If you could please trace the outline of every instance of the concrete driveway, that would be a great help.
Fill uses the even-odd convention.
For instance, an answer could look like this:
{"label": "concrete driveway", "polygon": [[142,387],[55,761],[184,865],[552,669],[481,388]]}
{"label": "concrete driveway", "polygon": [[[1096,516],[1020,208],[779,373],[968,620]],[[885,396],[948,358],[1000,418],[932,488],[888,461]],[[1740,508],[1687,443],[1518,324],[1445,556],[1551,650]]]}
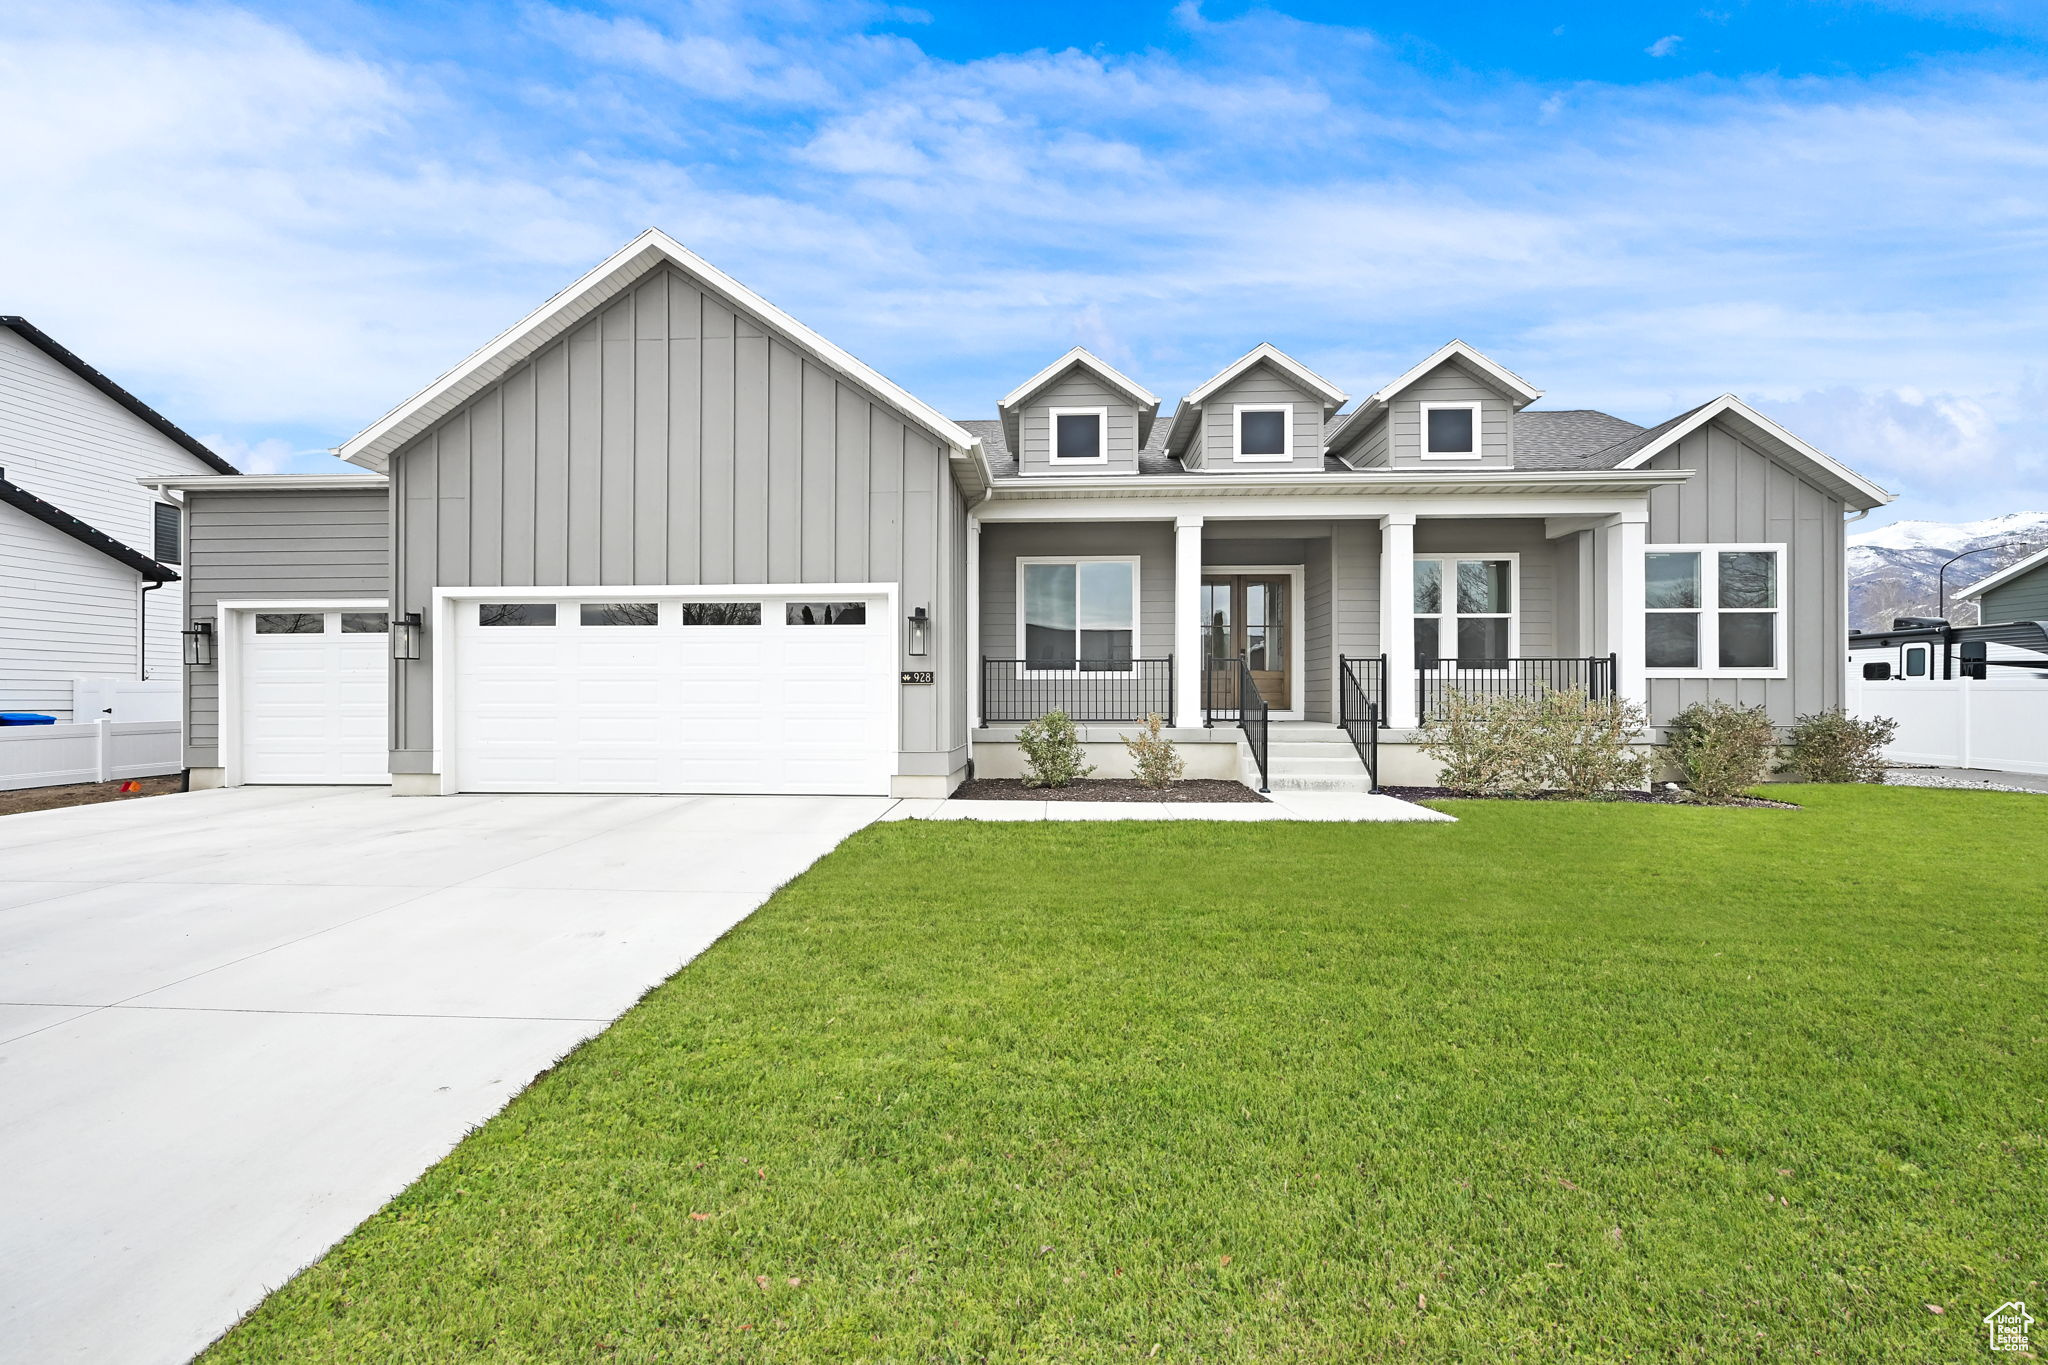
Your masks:
{"label": "concrete driveway", "polygon": [[12,816],[0,821],[0,1360],[182,1362],[381,1205],[568,1050],[594,1034],[834,845],[894,804],[882,798],[482,796],[398,801],[379,789],[244,788]]}

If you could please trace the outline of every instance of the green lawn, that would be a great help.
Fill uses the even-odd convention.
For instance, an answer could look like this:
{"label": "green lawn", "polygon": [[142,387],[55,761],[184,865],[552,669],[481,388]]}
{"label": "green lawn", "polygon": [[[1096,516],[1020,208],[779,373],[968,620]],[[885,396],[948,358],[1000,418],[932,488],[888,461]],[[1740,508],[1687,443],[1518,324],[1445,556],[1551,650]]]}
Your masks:
{"label": "green lawn", "polygon": [[1939,1361],[1989,1358],[1978,1318],[2017,1297],[2048,1321],[2048,877],[2048,797],[1910,789],[1790,788],[1802,811],[1466,801],[1455,825],[897,823],[864,831],[556,1070],[214,1348],[206,1361],[1556,1361]]}

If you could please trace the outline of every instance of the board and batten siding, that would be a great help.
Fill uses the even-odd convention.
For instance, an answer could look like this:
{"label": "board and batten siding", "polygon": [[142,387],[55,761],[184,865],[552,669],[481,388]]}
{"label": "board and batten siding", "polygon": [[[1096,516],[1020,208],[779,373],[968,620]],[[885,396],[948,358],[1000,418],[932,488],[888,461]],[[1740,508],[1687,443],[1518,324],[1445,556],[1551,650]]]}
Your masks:
{"label": "board and batten siding", "polygon": [[[366,488],[242,492],[213,489],[188,491],[187,596],[189,616],[217,618],[219,600],[384,599],[388,591],[390,507],[384,481],[365,478]],[[212,667],[186,669],[186,764],[190,767],[219,767],[219,663]]]}
{"label": "board and batten siding", "polygon": [[1686,482],[1652,491],[1647,544],[1780,543],[1786,546],[1780,591],[1786,613],[1787,678],[1650,678],[1648,686],[1652,725],[1664,725],[1686,705],[1707,699],[1767,707],[1774,724],[1790,725],[1801,715],[1843,706],[1846,632],[1844,501],[1800,477],[1715,421],[1649,461],[1650,469],[1695,471]]}
{"label": "board and batten siding", "polygon": [[[1096,374],[1076,366],[1033,397],[1020,416],[1019,470],[1024,474],[1058,473],[1062,475],[1131,474],[1138,470],[1138,411],[1128,396],[1108,386]],[[1051,458],[1051,411],[1056,408],[1107,408],[1105,438],[1106,462],[1098,464],[1077,462],[1055,463]]]}
{"label": "board and batten siding", "polygon": [[2048,620],[2048,564],[2044,564],[1983,594],[1980,600],[1981,620],[1985,623],[2002,623],[2016,621]]}
{"label": "board and batten siding", "polygon": [[[391,461],[397,532],[393,547],[394,610],[431,613],[434,588],[896,583],[904,613],[925,605],[934,619],[932,655],[915,666],[938,671],[937,685],[902,688],[900,773],[946,775],[966,762],[964,599],[965,513],[935,438],[677,269],[665,264],[402,449]],[[436,649],[430,629],[421,660],[399,665],[394,700],[393,772],[433,771],[432,678]]]}
{"label": "board and batten siding", "polygon": [[[1323,408],[1321,398],[1299,387],[1274,368],[1261,361],[1201,404],[1202,468],[1208,472],[1265,474],[1321,471],[1323,467]],[[1238,462],[1235,410],[1238,405],[1285,406],[1291,410],[1289,461],[1265,460]]]}
{"label": "board and batten siding", "polygon": [[[1511,432],[1513,405],[1501,391],[1479,379],[1455,361],[1445,361],[1396,395],[1388,404],[1386,464],[1391,467],[1429,466],[1475,469],[1512,467]],[[1480,402],[1480,459],[1423,459],[1422,406],[1426,402]],[[1361,465],[1373,462],[1355,455],[1354,460]]]}

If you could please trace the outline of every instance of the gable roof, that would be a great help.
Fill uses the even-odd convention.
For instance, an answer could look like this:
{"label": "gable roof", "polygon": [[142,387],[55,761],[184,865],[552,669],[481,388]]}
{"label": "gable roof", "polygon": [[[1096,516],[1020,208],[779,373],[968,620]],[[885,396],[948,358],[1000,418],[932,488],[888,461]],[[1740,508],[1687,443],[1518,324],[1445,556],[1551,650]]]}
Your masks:
{"label": "gable roof", "polygon": [[1386,403],[1446,361],[1459,360],[1517,400],[1515,406],[1520,408],[1540,398],[1543,392],[1459,339],[1453,339],[1399,377],[1370,396],[1361,407],[1365,409]]}
{"label": "gable roof", "polygon": [[1260,363],[1268,364],[1323,398],[1328,409],[1334,410],[1348,400],[1348,395],[1326,379],[1270,344],[1262,342],[1182,399],[1183,409],[1202,404],[1217,391]]}
{"label": "gable roof", "polygon": [[399,449],[663,263],[674,265],[745,313],[807,351],[840,376],[871,393],[956,452],[971,450],[977,438],[655,227],[650,228],[335,451],[344,459],[381,473]]}
{"label": "gable roof", "polygon": [[180,576],[171,569],[31,493],[9,480],[0,476],[0,502],[10,505],[130,568],[146,579],[159,583],[178,581]]}
{"label": "gable roof", "polygon": [[1602,456],[1616,456],[1612,468],[1623,470],[1639,469],[1696,430],[1715,420],[1726,421],[1764,451],[1791,465],[1805,469],[1810,476],[1854,506],[1869,508],[1891,502],[1895,495],[1840,464],[1730,394],[1725,394],[1598,453]]}
{"label": "gable roof", "polygon": [[1952,600],[1959,601],[1974,599],[1989,590],[2003,585],[2048,563],[2048,548],[2044,548],[1953,593]]}
{"label": "gable roof", "polygon": [[1149,391],[1083,347],[1076,346],[1026,381],[998,403],[998,411],[1004,411],[1019,406],[1070,369],[1078,365],[1091,371],[1112,387],[1132,398],[1138,406],[1156,408],[1160,400]]}
{"label": "gable roof", "polygon": [[149,406],[22,317],[15,315],[0,315],[0,326],[13,332],[171,441],[222,474],[234,475],[239,470]]}

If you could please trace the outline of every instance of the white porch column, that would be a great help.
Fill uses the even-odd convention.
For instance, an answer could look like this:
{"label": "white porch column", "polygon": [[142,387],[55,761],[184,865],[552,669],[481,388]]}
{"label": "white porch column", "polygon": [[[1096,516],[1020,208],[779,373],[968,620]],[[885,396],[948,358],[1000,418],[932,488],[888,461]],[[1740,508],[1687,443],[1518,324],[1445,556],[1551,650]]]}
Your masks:
{"label": "white porch column", "polygon": [[1615,690],[1620,697],[1647,706],[1647,683],[1645,675],[1645,563],[1646,513],[1623,513],[1600,529],[1604,577],[1605,618],[1601,635],[1607,651],[1616,658]]}
{"label": "white porch column", "polygon": [[1380,520],[1382,542],[1379,605],[1381,651],[1386,655],[1388,709],[1387,724],[1391,729],[1411,728],[1417,724],[1414,636],[1414,533],[1416,518],[1412,512],[1384,515]]}
{"label": "white porch column", "polygon": [[982,727],[982,668],[980,617],[981,521],[971,513],[967,517],[967,558],[965,582],[966,608],[967,711],[970,731]]}
{"label": "white porch column", "polygon": [[1173,666],[1174,672],[1174,723],[1178,726],[1200,725],[1202,714],[1202,627],[1200,598],[1202,570],[1202,516],[1178,516],[1175,521]]}

